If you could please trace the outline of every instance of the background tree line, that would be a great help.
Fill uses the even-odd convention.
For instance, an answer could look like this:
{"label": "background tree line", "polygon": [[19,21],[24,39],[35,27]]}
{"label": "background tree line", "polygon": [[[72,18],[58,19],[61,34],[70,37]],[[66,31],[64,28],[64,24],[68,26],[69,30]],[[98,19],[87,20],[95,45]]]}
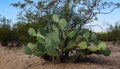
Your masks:
{"label": "background tree line", "polygon": [[118,23],[115,23],[114,27],[113,25],[109,25],[108,31],[103,33],[102,32],[98,33],[97,32],[98,38],[98,39],[104,41],[108,41],[112,42],[113,40],[114,45],[116,43],[120,45],[120,22],[116,22]]}

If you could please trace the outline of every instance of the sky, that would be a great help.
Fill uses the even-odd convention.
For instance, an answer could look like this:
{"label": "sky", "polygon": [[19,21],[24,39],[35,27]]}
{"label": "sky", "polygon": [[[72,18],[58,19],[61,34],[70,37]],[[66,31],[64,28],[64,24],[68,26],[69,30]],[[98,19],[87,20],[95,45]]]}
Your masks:
{"label": "sky", "polygon": [[[112,13],[104,15],[105,14],[97,15],[98,19],[98,21],[95,21],[91,24],[95,25],[97,26],[92,27],[92,30],[96,32],[103,32],[107,31],[108,25],[109,24],[115,25],[114,24],[116,23],[114,22],[120,21],[120,8],[115,10],[112,12]],[[15,8],[9,4],[14,3],[15,3],[19,1],[24,1],[22,0],[1,0],[0,3],[0,14],[1,16],[5,16],[7,18],[12,20],[12,22],[17,22],[17,15],[20,10],[21,9]],[[119,2],[120,4],[120,0],[105,0],[108,1]]]}
{"label": "sky", "polygon": [[18,1],[16,0],[1,0],[0,3],[0,14],[1,16],[5,16],[7,18],[14,20],[16,19],[16,14],[18,13],[19,9],[15,8],[10,5],[12,3],[16,3]]}

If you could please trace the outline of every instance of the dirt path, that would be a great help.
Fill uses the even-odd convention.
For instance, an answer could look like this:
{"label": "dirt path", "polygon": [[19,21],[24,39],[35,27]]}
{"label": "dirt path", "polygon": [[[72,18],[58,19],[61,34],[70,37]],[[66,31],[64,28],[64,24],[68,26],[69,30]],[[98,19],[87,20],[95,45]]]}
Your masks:
{"label": "dirt path", "polygon": [[112,51],[112,52],[111,56],[107,57],[94,55],[94,54],[90,56],[89,57],[90,60],[89,60],[85,62],[81,61],[80,63],[65,63],[57,64],[45,62],[44,60],[34,56],[31,56],[31,57],[24,54],[23,54],[21,50],[15,49],[10,50],[4,47],[0,46],[0,69],[120,69],[120,46],[114,46],[114,48],[111,44],[110,48]]}

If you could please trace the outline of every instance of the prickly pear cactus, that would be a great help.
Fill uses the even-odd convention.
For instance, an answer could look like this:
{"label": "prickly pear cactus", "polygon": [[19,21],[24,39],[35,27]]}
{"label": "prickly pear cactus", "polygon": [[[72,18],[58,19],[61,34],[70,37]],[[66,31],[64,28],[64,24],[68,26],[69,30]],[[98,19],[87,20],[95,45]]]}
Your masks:
{"label": "prickly pear cactus", "polygon": [[103,54],[104,56],[108,56],[110,55],[110,51],[107,47],[106,43],[105,42],[99,43],[97,39],[97,37],[94,33],[89,30],[82,28],[70,29],[69,25],[66,21],[66,20],[62,18],[60,19],[58,15],[56,13],[52,18],[54,22],[53,23],[53,24],[46,25],[46,27],[45,28],[41,28],[36,31],[32,28],[29,28],[28,32],[30,36],[36,37],[37,41],[35,44],[31,43],[28,43],[28,45],[24,47],[23,48],[23,52],[28,55],[30,55],[34,54],[36,56],[41,57],[48,61],[51,61],[56,59],[60,59],[62,61],[63,59],[67,59],[72,56],[76,57],[78,56],[82,56],[94,53],[97,54]]}
{"label": "prickly pear cactus", "polygon": [[81,50],[83,50],[87,49],[87,43],[84,41],[83,41],[79,43],[78,46]]}

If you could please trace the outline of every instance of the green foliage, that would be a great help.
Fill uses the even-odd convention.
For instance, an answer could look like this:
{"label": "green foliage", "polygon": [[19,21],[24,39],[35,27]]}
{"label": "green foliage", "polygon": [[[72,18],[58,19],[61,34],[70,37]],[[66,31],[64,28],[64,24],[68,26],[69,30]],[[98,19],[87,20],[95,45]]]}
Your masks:
{"label": "green foliage", "polygon": [[[55,22],[52,23],[54,24],[48,25],[43,28],[38,29],[37,34],[33,28],[29,28],[28,32],[31,36],[36,37],[37,40],[35,44],[29,43],[28,43],[27,47],[24,47],[26,48],[22,50],[27,54],[30,54],[31,56],[31,52],[36,56],[40,56],[46,60],[51,60],[60,59],[61,62],[63,60],[61,59],[66,59],[71,57],[72,56],[76,56],[76,57],[84,55],[86,55],[94,53],[98,54],[97,53],[99,50],[99,54],[102,54],[106,56],[110,55],[110,49],[108,52],[108,49],[105,43],[103,42],[99,44],[99,42],[97,45],[93,42],[97,40],[96,38],[97,38],[95,34],[95,33],[92,32],[88,30],[82,29],[84,28],[79,28],[70,30],[70,27],[69,29],[68,24],[65,19],[59,19],[58,15],[54,14],[56,15],[52,15],[54,16],[52,17]],[[76,53],[74,53],[74,55],[69,54],[73,51],[76,51]],[[47,59],[46,56],[49,56]],[[57,21],[56,19],[57,16]]]}
{"label": "green foliage", "polygon": [[[107,9],[112,9],[112,11],[115,9],[114,7],[118,8],[119,7],[119,3],[107,2],[101,1],[103,0],[99,0],[93,1],[95,0],[90,1],[90,3],[89,4],[89,0],[57,0],[45,0],[47,1],[41,0],[37,1],[37,2],[33,0],[24,0],[23,2],[19,2],[11,4],[13,6],[21,9],[21,11],[18,15],[18,19],[17,17],[18,23],[24,23],[19,26],[17,24],[18,28],[17,31],[18,32],[20,33],[17,33],[18,38],[24,43],[27,44],[25,43],[31,42],[35,43],[36,42],[35,38],[28,35],[27,30],[31,27],[35,29],[35,31],[38,31],[39,28],[41,28],[41,25],[48,26],[46,25],[50,26],[47,28],[51,31],[52,30],[56,30],[54,31],[58,32],[56,27],[60,27],[61,30],[68,29],[65,27],[69,27],[69,31],[66,32],[68,32],[74,29],[74,32],[76,28],[81,28],[86,24],[97,19],[96,15],[99,14],[104,13],[102,10],[103,9],[107,6],[112,6]],[[59,38],[66,38],[66,33],[62,32],[62,37]],[[51,25],[56,22],[57,26],[55,25],[54,29],[51,28]],[[94,41],[95,38],[94,34],[90,39]],[[86,35],[84,40],[88,41]],[[53,14],[59,14],[59,16],[57,15],[55,15],[52,17]],[[71,35],[70,37],[71,39],[75,39],[75,37],[71,38]],[[42,37],[41,35],[37,34],[37,36],[41,36]],[[65,18],[63,19],[59,19],[59,17],[61,18]],[[109,13],[110,12],[105,12],[105,13]],[[97,6],[100,5],[100,7]],[[38,27],[35,26],[38,25]],[[109,10],[110,11],[111,13],[111,10]],[[67,21],[67,25],[66,23]],[[114,8],[111,8],[112,7]]]}
{"label": "green foliage", "polygon": [[6,28],[0,28],[0,41],[3,41],[11,39],[10,38],[8,35],[10,35],[10,30]]}
{"label": "green foliage", "polygon": [[3,46],[7,46],[8,44],[8,42],[13,41],[17,39],[16,32],[13,30],[12,29],[10,25],[11,21],[8,19],[4,17],[0,17],[0,41]]}
{"label": "green foliage", "polygon": [[106,41],[111,41],[112,39],[113,38],[109,38],[111,34],[107,35],[109,34],[107,33],[100,32],[102,33],[97,33],[97,37],[99,40]]}
{"label": "green foliage", "polygon": [[113,41],[115,45],[115,43],[116,43],[120,44],[119,40],[120,42],[120,27],[119,23],[116,23],[115,26],[110,25],[107,32],[103,33],[97,33],[98,39],[104,41]]}
{"label": "green foliage", "polygon": [[[36,31],[37,31],[37,29],[44,27],[44,25],[40,23],[18,23],[13,26],[13,29],[15,32],[16,35],[21,42],[23,42],[26,45],[28,42],[32,42],[35,43],[37,41],[35,37],[32,37],[32,36],[36,36]],[[32,30],[32,31],[29,31],[29,30]],[[32,28],[30,28],[31,26]],[[33,30],[32,28],[34,28]],[[34,30],[34,29],[36,29]],[[30,29],[29,28],[30,28]],[[30,35],[29,34],[30,34]],[[32,36],[31,35],[32,35]]]}
{"label": "green foliage", "polygon": [[[45,23],[47,25],[46,23],[50,23],[50,24],[52,23],[51,19],[55,20],[54,21],[54,22],[58,22],[59,20],[58,15],[54,15],[52,19],[51,15],[55,14],[59,14],[59,16],[65,19],[68,23],[70,28],[74,28],[74,29],[79,26],[80,28],[84,26],[86,24],[92,21],[97,20],[97,19],[96,15],[99,14],[109,13],[115,9],[120,7],[119,5],[120,5],[119,3],[115,3],[111,1],[109,2],[101,0],[95,0],[97,1],[91,0],[93,1],[85,0],[59,0],[61,1],[57,0],[45,0],[47,1],[41,0],[37,1],[37,2],[33,0],[32,1],[30,0],[24,0],[23,2],[19,2],[11,4],[13,6],[21,9],[21,11],[18,16],[18,20],[24,22],[31,23],[35,22],[39,22],[43,21],[43,23]],[[107,9],[110,11],[105,11],[105,12],[101,9]],[[107,8],[104,8],[108,6],[111,6]],[[44,16],[44,18],[41,18],[41,16]],[[99,6],[101,7],[98,7]]]}

